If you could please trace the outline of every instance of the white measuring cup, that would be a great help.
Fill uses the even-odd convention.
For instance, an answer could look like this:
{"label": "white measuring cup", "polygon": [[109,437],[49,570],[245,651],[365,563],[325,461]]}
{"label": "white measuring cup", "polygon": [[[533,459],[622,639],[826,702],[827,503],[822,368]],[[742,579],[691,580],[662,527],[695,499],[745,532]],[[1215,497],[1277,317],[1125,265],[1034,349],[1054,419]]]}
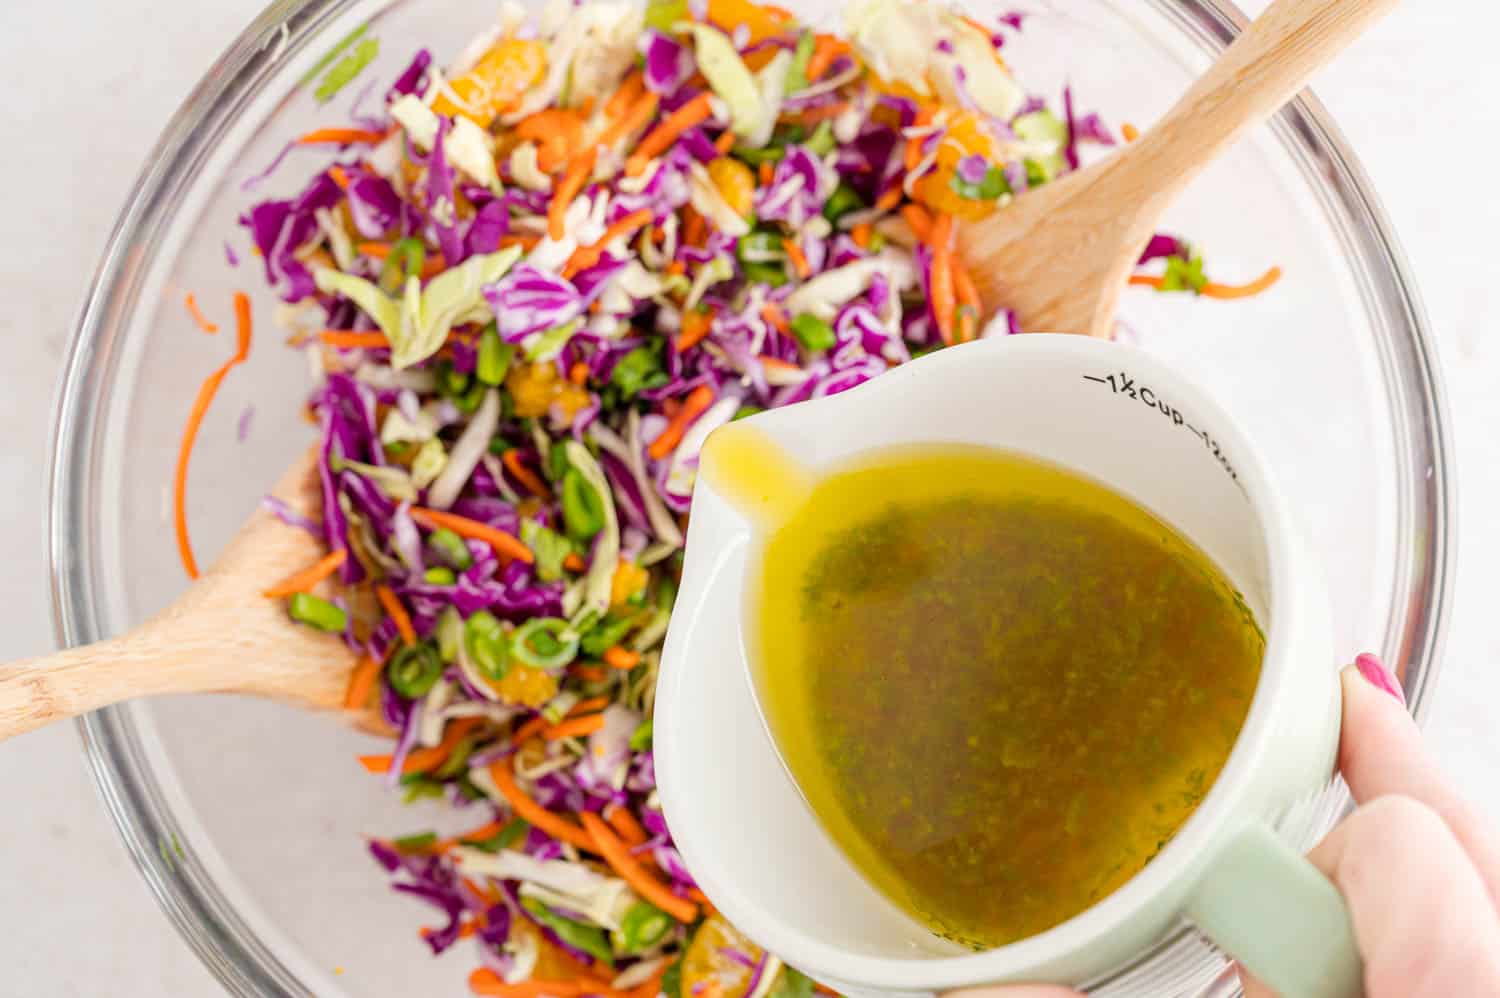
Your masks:
{"label": "white measuring cup", "polygon": [[1268,638],[1259,683],[1242,731],[1214,787],[1173,839],[1138,875],[1096,904],[1041,934],[986,952],[961,951],[906,915],[866,881],[822,829],[779,757],[756,701],[745,632],[762,522],[716,487],[716,452],[711,438],[696,487],[683,578],[663,655],[655,711],[655,762],[662,803],[677,845],[708,898],[740,929],[790,964],[849,995],[923,995],[951,987],[1025,981],[1083,984],[1138,956],[1185,917],[1287,998],[1345,998],[1359,993],[1361,968],[1343,900],[1331,884],[1270,830],[1279,812],[1325,785],[1333,769],[1340,718],[1340,697],[1326,598],[1312,554],[1296,539],[1283,499],[1240,429],[1205,393],[1143,350],[1087,338],[1036,334],[983,340],[927,356],[847,393],[757,415],[719,432],[760,432],[813,474],[880,447],[926,443],[983,445],[1029,454],[1083,473],[1143,505],[1204,549],[1245,596]]}

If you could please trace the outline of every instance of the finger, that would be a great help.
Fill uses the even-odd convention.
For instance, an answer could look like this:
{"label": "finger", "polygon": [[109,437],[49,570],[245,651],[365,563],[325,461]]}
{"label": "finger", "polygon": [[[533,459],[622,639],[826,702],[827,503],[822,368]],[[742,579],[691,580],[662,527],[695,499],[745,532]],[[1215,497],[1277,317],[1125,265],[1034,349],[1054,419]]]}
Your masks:
{"label": "finger", "polygon": [[[1363,676],[1356,666],[1343,669],[1343,724],[1338,765],[1357,803],[1370,801],[1382,796],[1401,795],[1420,801],[1441,816],[1480,872],[1492,903],[1500,906],[1500,842],[1483,816],[1457,794],[1436,763],[1417,726],[1400,702]],[[1372,656],[1361,656],[1366,668],[1384,670]]]}
{"label": "finger", "polygon": [[1086,998],[1081,993],[1070,988],[1052,985],[1008,985],[991,987],[969,988],[946,993],[942,998]]}
{"label": "finger", "polygon": [[1463,994],[1500,994],[1500,921],[1485,884],[1451,827],[1433,808],[1408,796],[1385,796],[1366,804],[1339,825],[1308,856],[1335,884],[1348,902],[1357,944],[1364,959],[1368,998],[1443,998]]}

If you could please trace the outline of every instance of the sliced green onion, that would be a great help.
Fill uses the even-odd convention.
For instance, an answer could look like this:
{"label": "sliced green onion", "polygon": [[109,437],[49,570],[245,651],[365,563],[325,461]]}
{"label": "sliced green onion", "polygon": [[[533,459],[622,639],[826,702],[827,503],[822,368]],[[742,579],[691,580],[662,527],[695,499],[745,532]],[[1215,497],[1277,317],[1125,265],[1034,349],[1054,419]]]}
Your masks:
{"label": "sliced green onion", "polygon": [[642,390],[664,383],[670,378],[662,368],[659,351],[648,344],[633,349],[617,362],[611,374],[611,383],[619,389],[625,398],[632,398]]}
{"label": "sliced green onion", "polygon": [[426,695],[436,683],[444,671],[444,665],[437,649],[428,641],[402,647],[392,658],[386,667],[387,675],[393,689],[404,698],[415,699]]}
{"label": "sliced green onion", "polygon": [[521,905],[545,926],[553,930],[564,943],[583,951],[612,967],[614,955],[607,942],[604,931],[600,928],[562,917],[531,897],[522,897]]}
{"label": "sliced green onion", "polygon": [[1187,259],[1177,255],[1166,257],[1166,269],[1159,290],[1163,292],[1184,291],[1200,292],[1207,283],[1207,279],[1203,271],[1204,261],[1201,255],[1195,253]]}
{"label": "sliced green onion", "polygon": [[802,144],[807,150],[820,157],[825,156],[835,148],[836,142],[831,122],[825,120],[819,124],[812,135]]}
{"label": "sliced green onion", "polygon": [[482,610],[469,617],[465,624],[464,635],[464,647],[470,662],[488,679],[497,682],[507,675],[511,667],[511,647],[500,620],[488,612]]}
{"label": "sliced green onion", "polygon": [[469,757],[473,754],[478,742],[478,735],[464,735],[452,749],[448,758],[433,774],[436,779],[443,780],[449,780],[466,771]]}
{"label": "sliced green onion", "polygon": [[516,353],[516,347],[501,340],[495,325],[491,323],[481,334],[478,345],[475,376],[483,383],[492,386],[498,386],[502,384]]}
{"label": "sliced green onion", "polygon": [[636,751],[644,751],[651,748],[653,741],[654,723],[652,718],[646,718],[635,730],[631,735],[628,743],[631,750]]}
{"label": "sliced green onion", "polygon": [[503,827],[499,832],[487,839],[477,842],[465,843],[472,847],[488,853],[496,853],[503,849],[508,848],[520,840],[528,833],[530,826],[524,819],[516,818]]}
{"label": "sliced green onion", "polygon": [[1000,167],[991,165],[978,183],[970,183],[964,180],[956,173],[950,178],[949,187],[961,197],[968,200],[995,200],[1005,194],[1012,193],[1012,189]]}
{"label": "sliced green onion", "polygon": [[620,930],[615,936],[618,951],[624,956],[643,952],[660,942],[674,926],[674,921],[667,913],[645,901],[639,901],[631,906],[621,920]]}
{"label": "sliced green onion", "polygon": [[546,462],[546,472],[549,479],[554,482],[560,480],[567,472],[570,466],[568,461],[565,441],[559,440],[553,442],[548,450]]}
{"label": "sliced green onion", "polygon": [[865,203],[858,193],[847,183],[841,182],[825,204],[823,210],[823,215],[831,222],[837,222],[840,218],[849,213],[864,208]]}
{"label": "sliced green onion", "polygon": [[347,612],[329,601],[305,592],[293,593],[288,602],[289,615],[295,620],[321,630],[332,633],[340,633],[345,630],[348,618]]}
{"label": "sliced green onion", "polygon": [[456,575],[452,569],[445,566],[436,566],[424,571],[424,579],[428,584],[447,586],[456,583]]}
{"label": "sliced green onion", "polygon": [[596,658],[602,655],[609,648],[621,643],[625,636],[637,622],[634,615],[618,618],[609,614],[596,628],[585,633],[581,641],[581,649],[585,655]]}
{"label": "sliced green onion", "polygon": [[803,313],[794,317],[790,322],[790,329],[804,349],[813,352],[829,349],[835,345],[836,337],[833,329],[828,322],[810,313]]}
{"label": "sliced green onion", "polygon": [[407,277],[419,275],[425,265],[426,247],[420,239],[413,237],[405,237],[394,242],[383,264],[379,279],[380,285],[388,287],[399,287]]}
{"label": "sliced green onion", "polygon": [[445,664],[451,664],[456,661],[464,636],[464,621],[455,607],[449,606],[444,608],[438,619],[435,629],[435,635],[440,657]]}
{"label": "sliced green onion", "polygon": [[742,263],[742,268],[746,281],[752,283],[763,283],[778,287],[786,283],[789,279],[784,266],[765,263],[748,263]]}
{"label": "sliced green onion", "polygon": [[579,649],[579,639],[572,634],[567,621],[560,618],[550,617],[531,618],[517,628],[513,636],[511,652],[516,659],[527,666],[548,671],[557,671],[573,661]]}
{"label": "sliced green onion", "polygon": [[441,559],[454,569],[463,570],[472,565],[472,556],[464,540],[455,532],[447,528],[438,528],[429,536],[428,542],[435,550]]}
{"label": "sliced green onion", "polygon": [[675,604],[678,588],[676,583],[671,576],[663,576],[657,590],[656,601],[658,608],[668,610]]}
{"label": "sliced green onion", "polygon": [[409,805],[419,800],[431,798],[442,799],[446,794],[445,783],[428,777],[424,774],[414,773],[403,776],[399,784],[406,789],[403,798],[403,803]]}
{"label": "sliced green onion", "polygon": [[786,155],[784,147],[773,145],[762,148],[751,148],[737,147],[732,151],[735,156],[751,166],[756,167],[765,162],[777,163]]}
{"label": "sliced green onion", "polygon": [[377,38],[372,37],[361,40],[354,49],[337,62],[324,76],[314,94],[319,103],[329,101],[358,76],[378,55],[380,46]]}
{"label": "sliced green onion", "polygon": [[791,94],[803,89],[808,85],[806,69],[815,50],[816,40],[812,31],[803,31],[799,36],[791,64],[788,68],[785,85],[785,93]]}
{"label": "sliced green onion", "polygon": [[471,415],[475,413],[482,402],[485,395],[488,390],[488,385],[475,381],[464,394],[456,396],[452,400],[457,408],[466,415]]}
{"label": "sliced green onion", "polygon": [[750,403],[746,403],[741,405],[730,421],[737,421],[760,413],[765,411],[763,407]]}
{"label": "sliced green onion", "polygon": [[445,395],[455,397],[461,396],[470,389],[471,380],[469,374],[458,372],[451,364],[444,364],[439,367],[438,375],[439,389]]}
{"label": "sliced green onion", "polygon": [[587,541],[600,532],[605,522],[605,512],[602,499],[577,469],[569,467],[562,479],[562,506],[564,523],[569,536],[579,541]]}

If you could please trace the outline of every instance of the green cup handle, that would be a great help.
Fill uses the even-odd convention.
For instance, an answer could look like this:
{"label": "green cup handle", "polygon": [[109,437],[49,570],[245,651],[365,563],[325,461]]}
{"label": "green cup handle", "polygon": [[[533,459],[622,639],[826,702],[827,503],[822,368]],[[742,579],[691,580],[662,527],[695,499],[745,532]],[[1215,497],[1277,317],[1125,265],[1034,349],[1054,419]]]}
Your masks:
{"label": "green cup handle", "polygon": [[1186,910],[1189,917],[1212,941],[1285,998],[1358,998],[1362,993],[1362,962],[1355,943],[1349,912],[1340,892],[1307,859],[1290,848],[1262,823],[1249,823],[1229,839],[1209,863],[1208,869],[1190,894]]}

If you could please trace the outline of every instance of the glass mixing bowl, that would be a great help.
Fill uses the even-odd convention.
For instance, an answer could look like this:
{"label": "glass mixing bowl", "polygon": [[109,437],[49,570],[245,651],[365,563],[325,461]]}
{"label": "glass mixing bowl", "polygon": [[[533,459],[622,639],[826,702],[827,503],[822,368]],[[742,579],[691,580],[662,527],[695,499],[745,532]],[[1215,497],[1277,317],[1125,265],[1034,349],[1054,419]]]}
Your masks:
{"label": "glass mixing bowl", "polygon": [[[186,584],[172,538],[169,489],[180,431],[201,378],[233,350],[229,340],[197,331],[182,305],[189,289],[209,313],[227,321],[233,288],[253,294],[260,328],[250,362],[229,376],[198,438],[190,486],[191,526],[201,560],[208,560],[312,434],[300,415],[307,379],[299,353],[282,348],[270,319],[275,306],[235,219],[253,201],[297,189],[327,154],[300,148],[253,194],[240,189],[296,133],[343,118],[365,80],[390,80],[419,45],[452,59],[494,11],[470,0],[284,0],[267,10],[221,58],[171,122],[122,213],[72,342],[61,399],[52,472],[51,555],[58,634],[71,645],[125,630],[171,600]],[[1273,294],[1229,304],[1132,291],[1123,311],[1131,337],[1188,369],[1215,393],[1257,439],[1327,571],[1342,656],[1370,647],[1402,665],[1407,692],[1419,717],[1431,699],[1451,583],[1453,511],[1450,442],[1432,342],[1412,281],[1383,213],[1351,152],[1316,101],[1305,97],[1236,147],[1175,205],[1167,225],[1198,240],[1218,280],[1243,280],[1278,262],[1287,274]],[[257,996],[462,994],[471,964],[462,949],[434,961],[415,935],[430,913],[388,891],[385,877],[365,855],[361,835],[413,832],[443,820],[439,809],[404,808],[352,760],[371,740],[321,718],[244,698],[205,696],[129,704],[90,715],[79,725],[96,778],[119,832],[169,918],[232,993]],[[1031,0],[1036,15],[1006,52],[1030,87],[1053,96],[1069,81],[1084,108],[1143,125],[1158,117],[1245,20],[1213,0]],[[1162,996],[1224,994],[1235,987],[1222,959],[1185,927],[1103,983],[1098,993]],[[319,108],[302,78],[333,42],[366,21],[383,43],[378,62],[330,106]],[[1282,820],[1285,834],[1305,845],[1347,807],[1347,793],[1335,785]],[[839,3],[794,3],[808,20],[832,22]],[[255,416],[242,443],[236,430],[251,405]],[[243,259],[237,269],[226,263],[226,239]]]}

